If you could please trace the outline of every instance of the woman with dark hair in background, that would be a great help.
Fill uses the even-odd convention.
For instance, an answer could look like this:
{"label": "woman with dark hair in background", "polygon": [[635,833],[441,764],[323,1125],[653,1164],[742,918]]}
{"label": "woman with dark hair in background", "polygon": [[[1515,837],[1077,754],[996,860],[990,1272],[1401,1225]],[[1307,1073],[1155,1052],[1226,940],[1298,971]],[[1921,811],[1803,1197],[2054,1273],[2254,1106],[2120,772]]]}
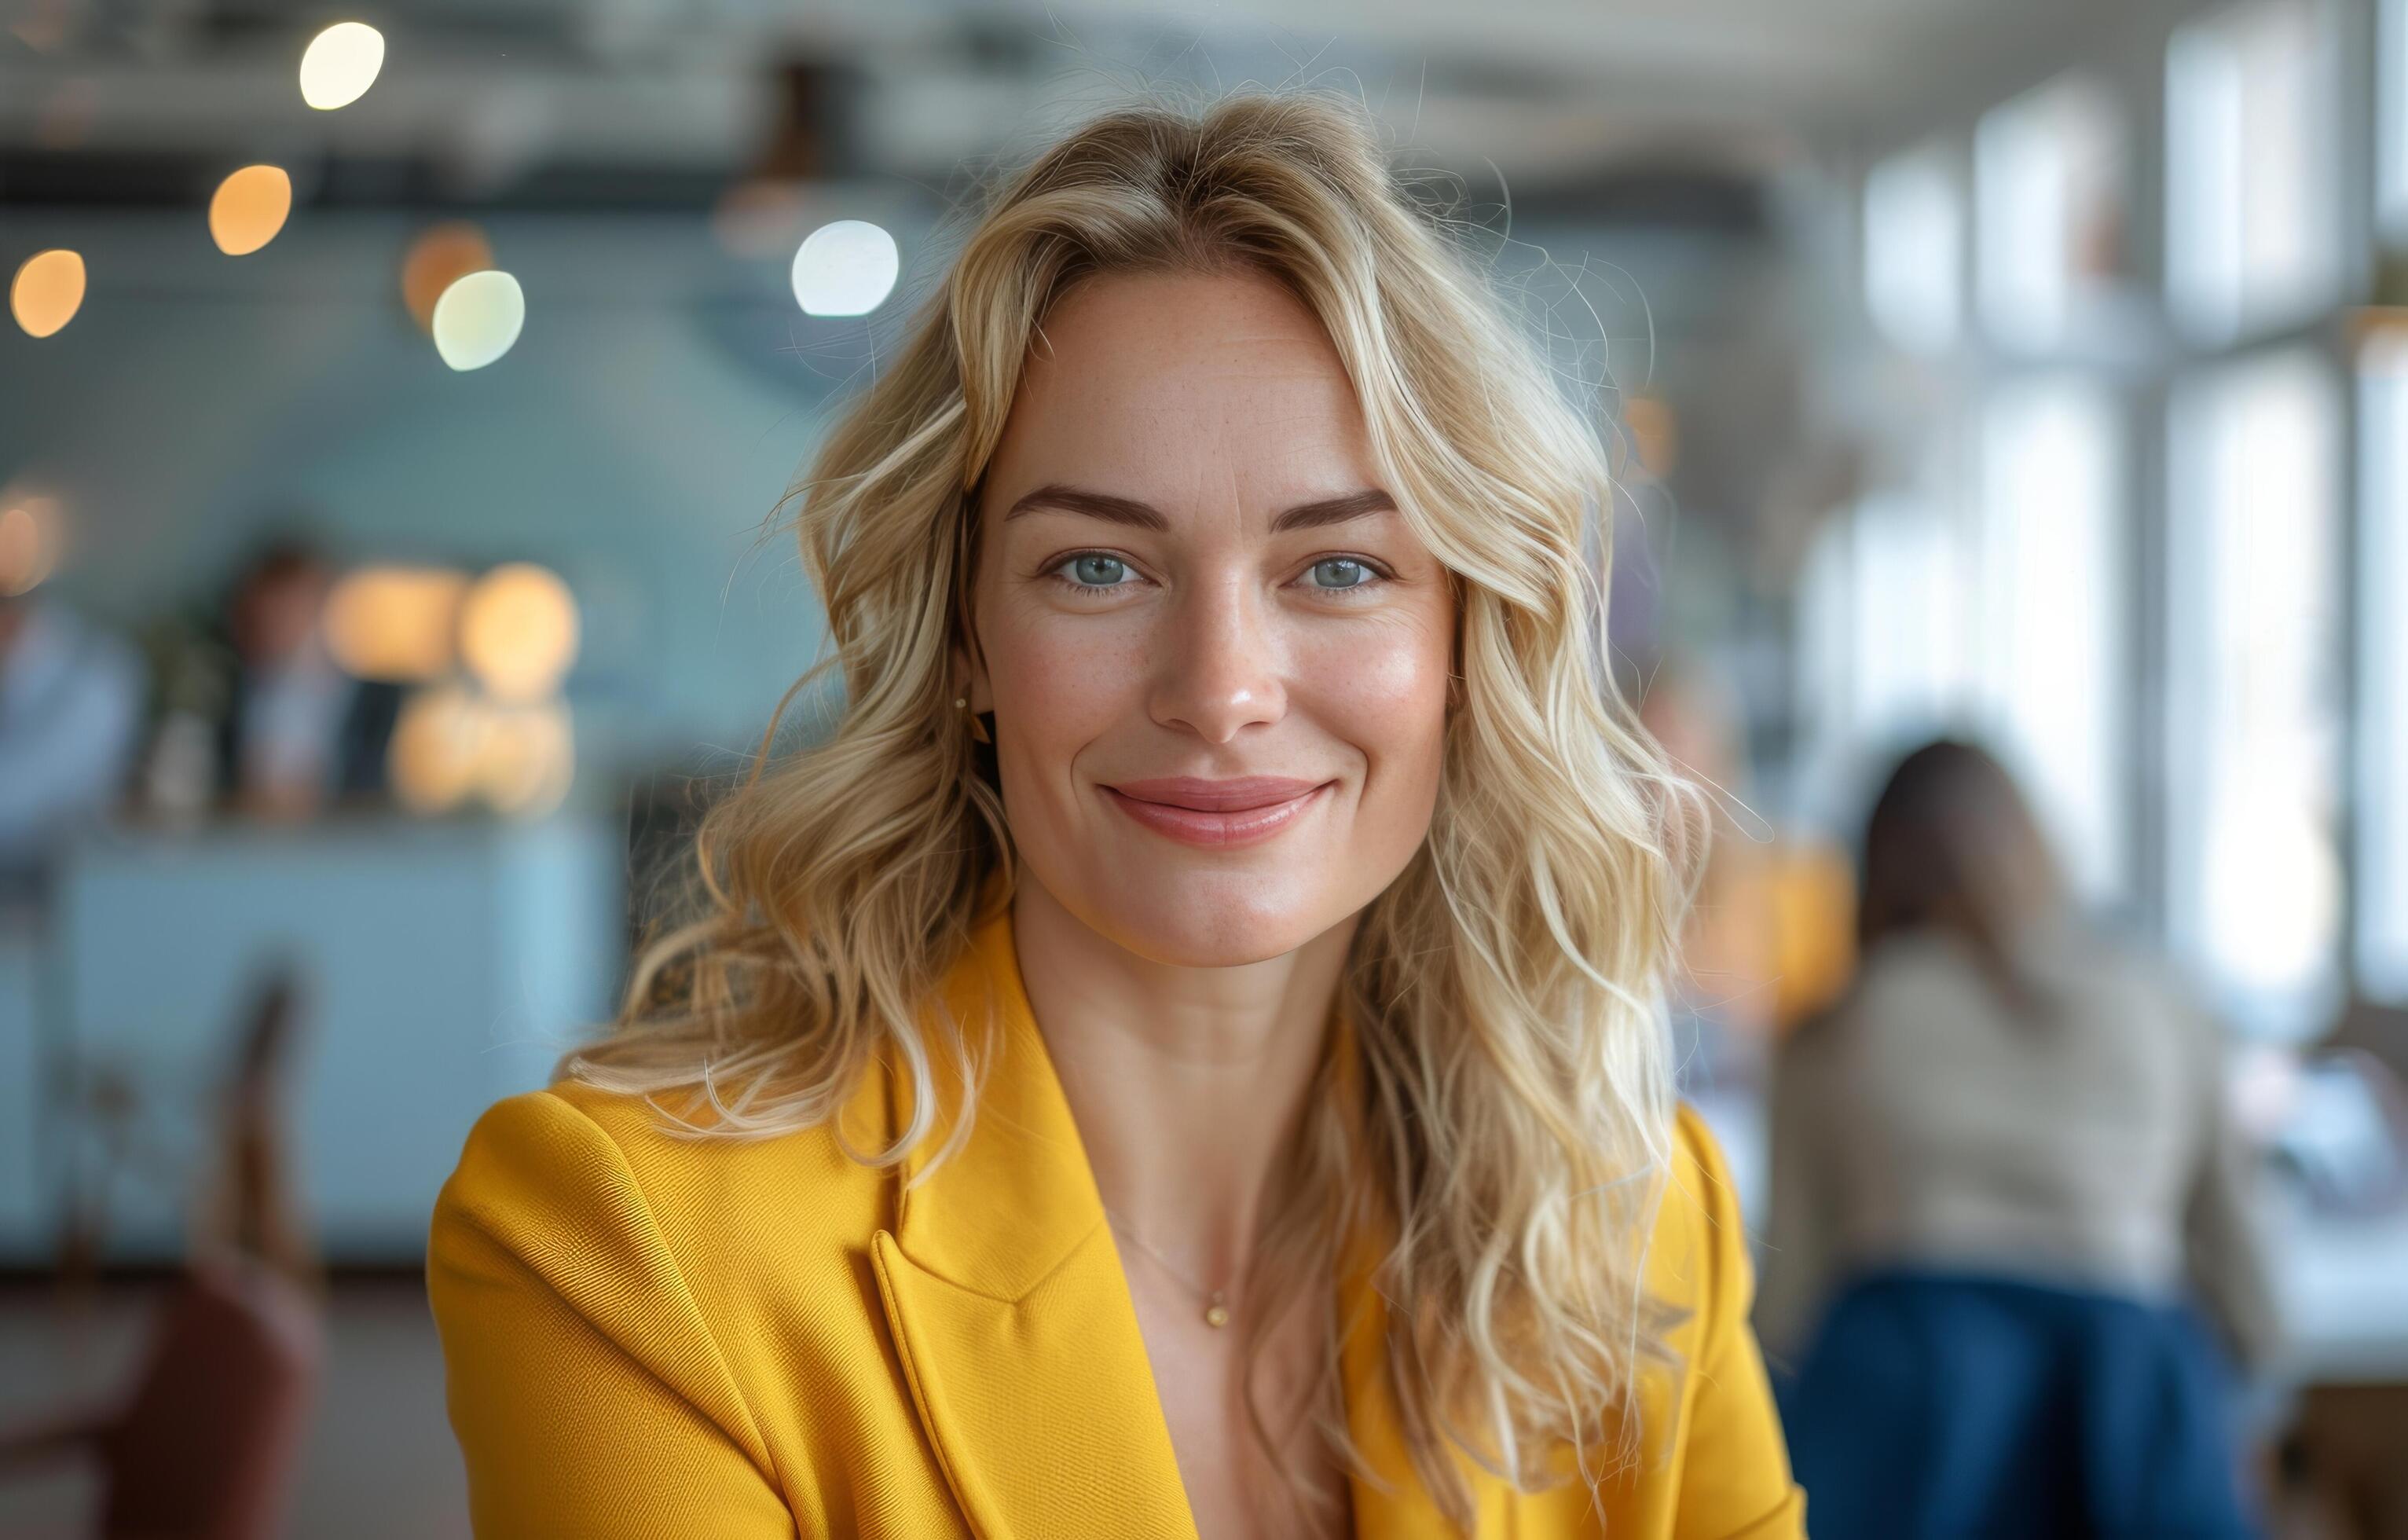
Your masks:
{"label": "woman with dark hair in background", "polygon": [[1797,1369],[1785,1404],[1798,1475],[1815,1504],[1817,1536],[2227,1534],[2245,1531],[2219,1415],[2222,1362],[2186,1306],[2196,1300],[2243,1362],[2261,1361],[2273,1335],[2271,1304],[2247,1218],[2248,1157],[2224,1109],[2220,1032],[2156,966],[2078,914],[2030,809],[2001,765],[1975,746],[1941,741],[1906,756],[1883,790],[1864,837],[1858,923],[1862,967],[1846,997],[1786,1044],[1774,1073],[1770,1231],[1756,1320],[1769,1354]]}

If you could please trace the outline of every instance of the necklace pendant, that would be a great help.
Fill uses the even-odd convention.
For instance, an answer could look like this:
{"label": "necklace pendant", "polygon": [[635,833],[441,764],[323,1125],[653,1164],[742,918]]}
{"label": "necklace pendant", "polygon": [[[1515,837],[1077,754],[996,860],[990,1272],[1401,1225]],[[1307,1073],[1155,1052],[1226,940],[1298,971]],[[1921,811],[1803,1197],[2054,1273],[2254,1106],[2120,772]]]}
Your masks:
{"label": "necklace pendant", "polygon": [[1207,1326],[1216,1329],[1226,1326],[1230,1317],[1230,1314],[1224,1302],[1224,1294],[1220,1291],[1214,1291],[1202,1316]]}

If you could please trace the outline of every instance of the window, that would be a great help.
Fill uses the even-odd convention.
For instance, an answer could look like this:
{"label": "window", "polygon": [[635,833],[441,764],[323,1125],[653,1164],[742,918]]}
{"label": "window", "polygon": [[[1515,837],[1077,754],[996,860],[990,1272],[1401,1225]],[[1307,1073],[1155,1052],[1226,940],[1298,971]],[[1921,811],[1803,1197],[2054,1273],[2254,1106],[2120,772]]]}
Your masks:
{"label": "window", "polygon": [[2169,756],[2172,807],[2168,916],[2175,944],[2202,969],[2236,1018],[2258,1036],[2292,1037],[2312,1030],[2335,985],[2342,895],[2335,823],[2342,704],[2339,687],[2339,394],[2321,356],[2304,350],[2243,359],[2196,378],[2175,398],[2170,541]]}
{"label": "window", "polygon": [[1975,604],[1982,711],[1991,733],[2029,789],[2079,891],[2092,899],[2118,898],[2128,891],[2128,743],[2127,547],[2121,437],[2114,400],[2104,388],[2077,377],[2023,381],[1999,389],[1985,410],[1981,453],[1980,578]]}
{"label": "window", "polygon": [[1851,541],[1856,620],[1854,641],[1855,710],[1859,727],[1878,739],[1938,727],[1960,703],[1966,669],[1961,626],[1965,583],[1958,540],[1947,521],[1928,509],[1904,499],[1878,497],[1856,510]]}
{"label": "window", "polygon": [[2183,29],[2175,35],[2168,59],[2167,278],[2176,316],[2197,335],[2213,339],[2306,320],[2335,296],[2340,265],[2336,106],[2339,76],[2329,0],[2258,0]]}
{"label": "window", "polygon": [[1828,791],[1834,807],[1862,793],[1852,780],[1870,769],[1857,758],[1868,752],[1885,753],[1957,726],[1969,698],[1971,664],[1966,628],[1969,571],[1963,541],[1954,522],[1920,498],[1877,494],[1825,526],[1810,554],[1801,586],[1801,682],[1817,745],[1815,775],[1836,778]]}
{"label": "window", "polygon": [[2381,225],[2397,240],[2408,239],[2408,0],[2383,0],[2379,20],[2379,93],[2377,132],[2378,215]]}
{"label": "window", "polygon": [[2362,361],[2360,381],[2365,466],[2358,573],[2362,624],[2359,692],[2358,964],[2362,986],[2372,996],[2408,1002],[2408,337],[2391,333],[2378,336]]}
{"label": "window", "polygon": [[1992,110],[1981,122],[1975,141],[1979,294],[1985,324],[2002,343],[2042,349],[2063,340],[2073,322],[2114,282],[2122,264],[2126,151],[2123,125],[2113,100],[2097,83],[2078,77],[2059,80]]}
{"label": "window", "polygon": [[1865,189],[1865,275],[1867,304],[1877,325],[1893,343],[1910,351],[1928,353],[1943,351],[1954,341],[1958,328],[1963,252],[1963,214],[1957,181],[1944,150],[1935,145],[1883,162],[1868,177]]}

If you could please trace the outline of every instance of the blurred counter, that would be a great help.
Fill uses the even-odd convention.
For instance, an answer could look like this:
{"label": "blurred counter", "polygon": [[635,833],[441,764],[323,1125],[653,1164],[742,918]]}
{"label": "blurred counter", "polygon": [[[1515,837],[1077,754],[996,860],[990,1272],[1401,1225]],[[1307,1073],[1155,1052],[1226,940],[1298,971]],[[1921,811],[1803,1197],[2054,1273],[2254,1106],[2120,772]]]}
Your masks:
{"label": "blurred counter", "polygon": [[2408,1384],[2408,1209],[2361,1219],[2319,1216],[2294,1204],[2283,1204],[2268,1232],[2277,1295],[2290,1349],[2286,1374],[2294,1381],[2326,1384]]}
{"label": "blurred counter", "polygon": [[[567,816],[532,825],[414,822],[394,817],[339,821],[299,828],[224,828],[192,833],[115,831],[82,845],[69,860],[38,938],[22,927],[0,935],[0,1263],[38,1265],[49,1258],[70,1193],[106,1196],[105,1256],[113,1260],[160,1260],[180,1254],[186,1215],[210,1154],[217,1101],[263,977],[280,961],[296,966],[305,995],[294,1061],[283,1099],[291,1170],[308,1221],[330,1262],[412,1264],[422,1254],[429,1209],[474,1117],[495,1099],[543,1084],[564,1046],[609,1012],[623,964],[623,856],[617,829],[604,822]],[[94,1105],[132,1108],[112,1120]]]}

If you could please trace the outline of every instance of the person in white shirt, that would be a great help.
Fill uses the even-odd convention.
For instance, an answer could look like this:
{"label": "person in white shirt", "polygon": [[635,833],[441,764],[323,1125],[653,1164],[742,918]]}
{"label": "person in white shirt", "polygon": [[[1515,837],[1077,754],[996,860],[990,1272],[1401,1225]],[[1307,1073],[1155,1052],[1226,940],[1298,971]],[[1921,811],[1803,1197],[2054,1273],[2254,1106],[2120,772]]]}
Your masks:
{"label": "person in white shirt", "polygon": [[142,660],[130,645],[83,621],[60,599],[0,597],[0,888],[30,887],[74,831],[96,820],[118,798],[136,750],[145,689]]}

